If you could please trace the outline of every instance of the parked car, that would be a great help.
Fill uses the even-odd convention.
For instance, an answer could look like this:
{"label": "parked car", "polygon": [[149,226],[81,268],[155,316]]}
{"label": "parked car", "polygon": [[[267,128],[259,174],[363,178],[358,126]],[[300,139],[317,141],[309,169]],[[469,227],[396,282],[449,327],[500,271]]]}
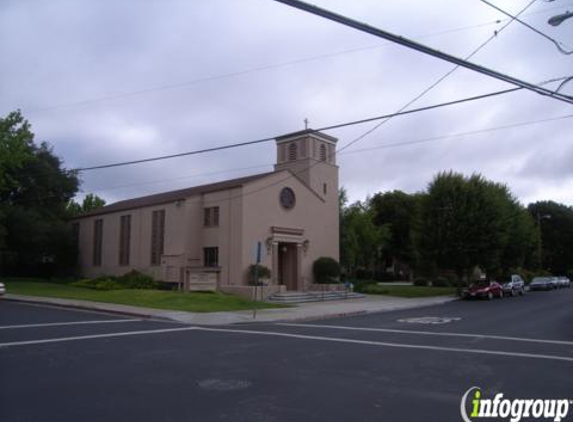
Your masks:
{"label": "parked car", "polygon": [[554,289],[556,289],[560,288],[560,284],[558,278],[556,277],[549,277],[551,282]]}
{"label": "parked car", "polygon": [[569,278],[567,277],[558,277],[558,279],[560,287],[565,288],[570,288],[571,286],[571,282]]}
{"label": "parked car", "polygon": [[0,296],[5,294],[6,291],[4,283],[1,283],[0,281]]}
{"label": "parked car", "polygon": [[463,291],[462,297],[466,299],[477,298],[487,298],[489,301],[495,297],[503,298],[504,293],[501,285],[495,281],[481,280],[471,284],[467,289]]}
{"label": "parked car", "polygon": [[502,284],[503,293],[509,296],[509,295],[513,296],[522,295],[525,293],[525,284],[522,278],[519,275],[515,274],[510,276],[510,281],[506,282]]}
{"label": "parked car", "polygon": [[538,290],[552,290],[555,288],[551,277],[536,277],[530,282],[529,287],[531,291]]}

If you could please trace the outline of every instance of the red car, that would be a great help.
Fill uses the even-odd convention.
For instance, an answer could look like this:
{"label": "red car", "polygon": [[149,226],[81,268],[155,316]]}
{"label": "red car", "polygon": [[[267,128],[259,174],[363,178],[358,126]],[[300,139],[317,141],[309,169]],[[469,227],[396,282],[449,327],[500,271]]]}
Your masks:
{"label": "red car", "polygon": [[486,298],[490,300],[496,297],[502,298],[504,294],[503,289],[501,285],[495,281],[484,281],[486,280],[473,283],[463,292],[463,298],[467,299],[474,298]]}

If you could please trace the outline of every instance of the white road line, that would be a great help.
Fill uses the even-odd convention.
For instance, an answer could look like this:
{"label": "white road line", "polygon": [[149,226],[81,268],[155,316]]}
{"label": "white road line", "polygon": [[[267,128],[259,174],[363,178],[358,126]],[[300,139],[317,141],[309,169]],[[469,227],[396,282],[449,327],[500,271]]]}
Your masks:
{"label": "white road line", "polygon": [[103,320],[81,321],[69,322],[49,323],[27,324],[0,326],[0,330],[7,329],[33,328],[45,327],[64,326],[74,325],[97,324],[118,323],[133,322],[137,322],[144,321],[141,319],[118,319],[116,320]]}
{"label": "white road line", "polygon": [[278,323],[275,325],[297,327],[322,328],[345,330],[377,332],[405,334],[413,334],[433,336],[461,337],[468,338],[475,338],[513,341],[563,345],[573,346],[573,341],[550,340],[531,338],[527,338],[504,336],[481,334],[453,333],[454,332],[439,332],[393,329],[373,328],[329,325],[311,324]]}
{"label": "white road line", "polygon": [[256,335],[269,336],[333,342],[387,347],[411,349],[440,351],[461,353],[468,354],[478,354],[511,357],[552,360],[573,362],[573,357],[554,355],[527,353],[499,351],[493,350],[470,349],[422,345],[409,344],[385,342],[353,339],[330,337],[303,335],[278,332],[270,332],[250,330],[220,329],[215,328],[197,327],[198,331],[222,332],[231,333],[252,334]]}
{"label": "white road line", "polygon": [[46,339],[40,340],[20,341],[4,343],[0,343],[0,349],[4,347],[8,347],[32,345],[52,343],[91,339],[108,338],[140,335],[165,333],[183,331],[189,331],[197,329],[197,327],[183,327],[179,328],[148,330],[126,332],[90,335],[70,337],[56,338]]}

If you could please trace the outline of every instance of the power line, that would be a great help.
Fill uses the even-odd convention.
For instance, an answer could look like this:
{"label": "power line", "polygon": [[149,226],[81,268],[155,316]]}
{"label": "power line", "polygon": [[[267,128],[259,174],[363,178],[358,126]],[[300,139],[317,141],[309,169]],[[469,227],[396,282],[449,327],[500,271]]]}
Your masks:
{"label": "power line", "polygon": [[386,144],[373,147],[347,151],[343,152],[347,154],[359,153],[376,150],[400,147],[424,143],[433,142],[450,138],[469,136],[487,133],[495,131],[504,130],[514,128],[534,125],[544,123],[567,119],[573,118],[573,114],[565,115],[543,119],[510,124],[494,127],[471,131],[462,132],[419,139]]}
{"label": "power line", "polygon": [[[455,66],[431,84],[420,93],[397,110],[397,112],[401,112],[405,110],[437,86],[448,77],[452,74],[461,66],[456,65]],[[466,61],[476,54],[494,39],[513,22],[513,18],[503,26],[498,32],[491,36],[465,57]],[[373,132],[393,118],[392,116],[385,119],[350,142],[338,151],[341,151],[356,143]],[[532,0],[517,14],[520,15],[526,11],[536,0]]]}
{"label": "power line", "polygon": [[[187,156],[196,155],[251,145],[263,143],[275,140],[277,136],[237,143],[174,154],[168,155],[158,156],[142,159],[78,168],[70,170],[72,172],[82,172],[145,163]],[[508,89],[446,102],[395,113],[348,122],[327,126],[316,129],[312,129],[310,133],[321,132],[340,128],[398,116],[416,113],[478,100],[497,96],[524,89],[520,87]]]}
{"label": "power line", "polygon": [[[184,88],[203,83],[216,81],[280,68],[330,58],[338,56],[380,48],[391,43],[386,43],[361,47],[330,53],[297,59],[290,61],[260,66],[247,69],[199,78],[192,80],[157,86],[138,90],[112,94],[94,98],[29,109],[26,113],[31,114],[48,111],[74,107],[87,106],[103,102],[139,96],[152,93]],[[414,39],[421,39],[464,31],[464,30],[477,28],[499,24],[508,19],[499,19],[479,24],[459,27],[441,31],[415,36]],[[555,7],[527,14],[529,16],[562,8],[560,7]]]}
{"label": "power line", "polygon": [[537,93],[546,96],[565,102],[569,104],[573,104],[573,97],[555,92],[519,79],[467,61],[416,42],[407,38],[393,34],[388,32],[335,13],[304,2],[299,0],[273,0],[324,18],[375,36],[381,38],[391,41],[419,52],[438,58],[485,75]]}
{"label": "power line", "polygon": [[[477,130],[461,132],[418,139],[385,144],[373,147],[340,151],[339,157],[345,155],[349,155],[382,149],[386,149],[433,142],[446,139],[470,136],[510,129],[540,124],[573,118],[573,114],[568,114],[549,118],[541,119],[490,127]],[[140,183],[135,183],[127,185],[115,186],[90,189],[90,192],[106,192],[112,190],[169,182],[186,179],[202,177],[217,174],[224,174],[239,171],[262,168],[268,167],[270,165],[261,163],[260,165],[238,168],[229,169],[225,171],[204,173],[200,173],[192,176],[187,176],[175,178],[156,180]]]}
{"label": "power line", "polygon": [[[419,144],[435,142],[440,140],[471,136],[498,131],[546,123],[573,118],[573,114],[567,114],[543,119],[533,120],[491,127],[476,130],[436,136],[390,143],[368,148],[340,151],[340,155],[349,155],[384,149],[404,147]],[[195,175],[168,179],[157,180],[133,184],[90,189],[91,193],[105,192],[118,189],[168,182],[185,179],[195,178],[217,174],[223,174],[231,172],[247,170],[259,168],[268,167],[268,163],[259,165],[230,169],[225,171],[217,172],[200,173]],[[56,195],[44,195],[44,196],[33,198],[26,198],[25,201],[20,197],[13,202],[37,201],[56,197]]]}
{"label": "power line", "polygon": [[573,49],[572,51],[568,51],[563,48],[564,44],[560,42],[540,31],[534,27],[514,16],[502,9],[490,2],[486,0],[480,0],[480,1],[494,9],[500,12],[521,24],[539,35],[540,35],[553,43],[562,54],[568,55],[573,54]]}

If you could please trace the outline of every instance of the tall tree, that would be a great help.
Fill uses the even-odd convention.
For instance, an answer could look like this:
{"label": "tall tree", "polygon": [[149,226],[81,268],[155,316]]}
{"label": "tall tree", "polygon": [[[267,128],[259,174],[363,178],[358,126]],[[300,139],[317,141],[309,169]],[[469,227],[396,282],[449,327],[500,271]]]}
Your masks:
{"label": "tall tree", "polygon": [[378,226],[374,224],[374,214],[369,200],[362,202],[359,201],[347,206],[347,200],[345,192],[342,188],[339,195],[340,211],[340,231],[341,263],[343,267],[349,275],[354,276],[357,269],[369,270],[373,272],[380,257],[381,251],[389,238],[389,231],[387,226]]}
{"label": "tall tree", "polygon": [[389,238],[384,250],[385,255],[411,267],[415,264],[416,251],[413,239],[413,233],[418,210],[419,195],[410,195],[398,190],[390,192],[378,193],[371,198],[371,206],[375,225],[379,227],[383,226],[387,226],[389,230]]}
{"label": "tall tree", "polygon": [[540,251],[536,253],[538,260],[544,270],[545,269],[557,274],[564,274],[573,269],[573,208],[568,206],[551,201],[539,201],[528,206],[528,211],[536,223],[536,231],[541,243],[540,246]]}
{"label": "tall tree", "polygon": [[71,234],[66,221],[67,215],[66,206],[77,191],[79,182],[76,175],[65,170],[60,159],[54,155],[52,148],[46,143],[36,145],[29,124],[19,112],[12,112],[5,118],[0,119],[1,164],[3,172],[0,188],[0,213],[4,236],[0,249],[0,268],[3,273],[34,271],[48,263],[63,263],[68,257],[73,256]]}
{"label": "tall tree", "polygon": [[478,265],[492,275],[498,275],[503,269],[524,262],[526,254],[531,251],[533,239],[531,229],[531,221],[523,217],[523,209],[511,194],[507,186],[488,181],[479,175],[467,177],[453,172],[439,173],[432,182],[422,200],[418,241],[421,255],[426,263],[438,270],[454,270],[460,277]]}

